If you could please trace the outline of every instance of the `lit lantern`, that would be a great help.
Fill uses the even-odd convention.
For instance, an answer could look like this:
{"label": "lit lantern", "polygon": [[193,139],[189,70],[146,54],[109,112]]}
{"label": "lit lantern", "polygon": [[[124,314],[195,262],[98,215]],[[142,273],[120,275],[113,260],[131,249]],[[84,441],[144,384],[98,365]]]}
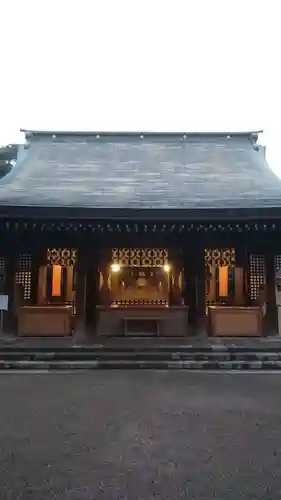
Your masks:
{"label": "lit lantern", "polygon": [[111,271],[115,273],[118,273],[119,272],[121,268],[119,264],[115,263],[111,265]]}

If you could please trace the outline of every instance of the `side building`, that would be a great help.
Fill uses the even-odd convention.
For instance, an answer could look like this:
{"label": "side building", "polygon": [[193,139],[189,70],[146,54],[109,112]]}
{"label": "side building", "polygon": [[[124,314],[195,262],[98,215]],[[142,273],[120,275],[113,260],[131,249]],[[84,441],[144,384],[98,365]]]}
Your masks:
{"label": "side building", "polygon": [[281,182],[268,167],[263,149],[258,146],[258,133],[98,133],[25,131],[27,145],[13,169],[0,180],[0,292],[9,296],[9,310],[5,318],[5,328],[23,335],[69,335],[78,330],[93,336],[184,336],[202,334],[217,336],[251,336],[276,335],[281,328],[278,323],[279,297],[278,285],[281,268]]}

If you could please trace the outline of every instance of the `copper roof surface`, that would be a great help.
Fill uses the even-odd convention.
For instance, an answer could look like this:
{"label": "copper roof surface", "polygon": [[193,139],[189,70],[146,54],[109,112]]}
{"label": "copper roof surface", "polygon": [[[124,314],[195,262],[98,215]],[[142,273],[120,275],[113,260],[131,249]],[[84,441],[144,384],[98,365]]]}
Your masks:
{"label": "copper roof surface", "polygon": [[266,162],[263,150],[256,145],[257,133],[250,132],[240,133],[135,133],[61,132],[25,131],[29,147],[10,173],[0,180],[0,206],[57,207],[76,207],[102,209],[200,209],[281,207],[281,181],[271,170]]}

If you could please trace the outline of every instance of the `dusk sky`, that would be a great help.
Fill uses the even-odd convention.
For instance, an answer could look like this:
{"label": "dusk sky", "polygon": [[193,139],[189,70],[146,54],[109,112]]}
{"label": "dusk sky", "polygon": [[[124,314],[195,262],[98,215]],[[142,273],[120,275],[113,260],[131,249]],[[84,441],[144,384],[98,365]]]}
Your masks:
{"label": "dusk sky", "polygon": [[237,0],[233,2],[218,0],[144,0],[140,2],[123,0],[73,1],[58,0],[24,1],[8,0],[0,5],[1,25],[0,35],[1,59],[0,100],[0,145],[23,139],[19,132],[19,128],[64,130],[211,131],[224,131],[265,130],[260,142],[267,146],[267,159],[273,170],[281,177],[280,131],[281,79],[278,62],[281,43],[279,4],[271,0]]}

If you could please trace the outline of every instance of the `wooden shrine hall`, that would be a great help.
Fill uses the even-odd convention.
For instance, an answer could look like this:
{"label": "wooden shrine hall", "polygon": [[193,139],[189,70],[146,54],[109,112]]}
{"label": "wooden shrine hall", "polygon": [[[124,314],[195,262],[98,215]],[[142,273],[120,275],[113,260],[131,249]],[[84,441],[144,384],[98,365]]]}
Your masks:
{"label": "wooden shrine hall", "polygon": [[0,181],[0,294],[8,296],[8,310],[4,315],[4,329],[22,336],[68,336],[81,331],[92,337],[107,336],[141,336],[179,337],[203,334],[213,336],[260,336],[277,335],[281,328],[281,182],[267,166],[264,148],[258,144],[258,133],[100,133],[25,131],[26,143],[19,147],[16,164]]}

